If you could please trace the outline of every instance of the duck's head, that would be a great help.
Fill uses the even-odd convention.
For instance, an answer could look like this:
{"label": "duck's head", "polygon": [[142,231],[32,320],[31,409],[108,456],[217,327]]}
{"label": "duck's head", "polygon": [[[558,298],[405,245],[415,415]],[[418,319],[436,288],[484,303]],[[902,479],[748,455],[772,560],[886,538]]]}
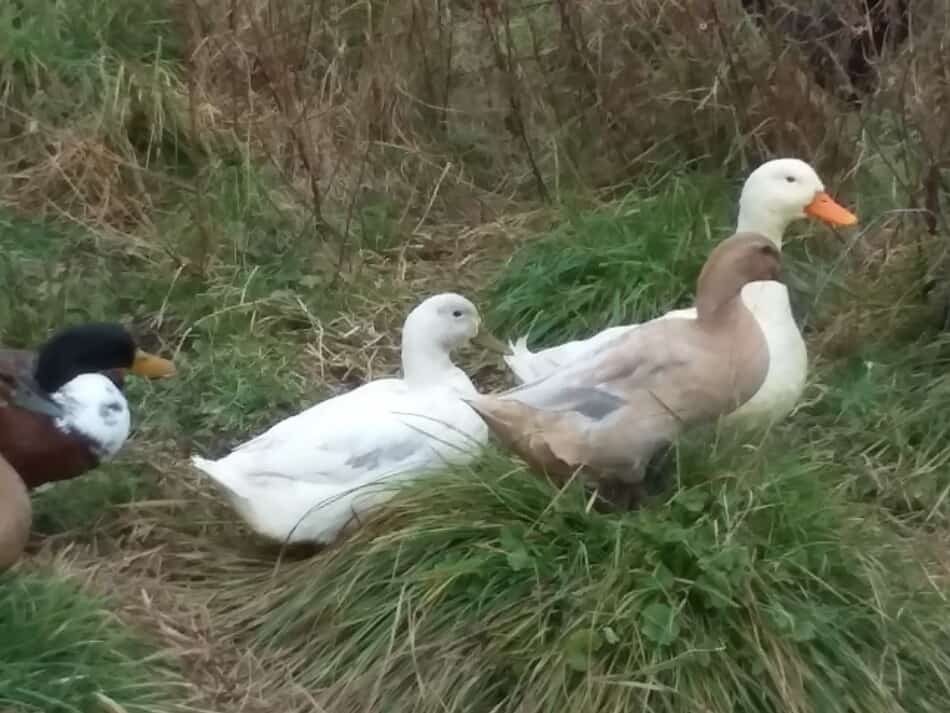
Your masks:
{"label": "duck's head", "polygon": [[404,324],[403,335],[404,353],[407,344],[419,343],[423,339],[437,344],[439,348],[448,353],[473,342],[493,351],[508,352],[508,347],[483,328],[480,314],[474,304],[466,298],[456,293],[443,293],[428,298],[411,311]]}
{"label": "duck's head", "polygon": [[784,231],[794,221],[805,218],[814,218],[832,226],[850,226],[857,223],[857,216],[832,199],[815,170],[805,161],[792,158],[784,158],[765,162],[751,173],[744,184],[740,197],[740,204],[737,232],[752,232],[764,235],[780,246]]}
{"label": "duck's head", "polygon": [[160,378],[174,375],[175,368],[172,362],[148,353],[139,348],[130,333],[122,325],[111,323],[88,323],[65,329],[56,334],[40,349],[35,367],[34,378],[38,386],[48,394],[52,394],[80,374],[113,371],[123,372],[127,370],[134,374],[149,378]]}

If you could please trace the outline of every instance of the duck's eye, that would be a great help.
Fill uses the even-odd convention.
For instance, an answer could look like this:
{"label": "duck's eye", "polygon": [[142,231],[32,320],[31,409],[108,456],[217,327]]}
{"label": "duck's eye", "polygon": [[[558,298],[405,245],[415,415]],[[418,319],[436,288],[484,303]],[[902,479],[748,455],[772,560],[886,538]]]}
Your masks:
{"label": "duck's eye", "polygon": [[786,176],[785,180],[789,183],[794,183],[796,180],[794,176]]}
{"label": "duck's eye", "polygon": [[453,317],[458,318],[462,317],[463,313],[461,310],[456,310],[452,312],[453,316]]}

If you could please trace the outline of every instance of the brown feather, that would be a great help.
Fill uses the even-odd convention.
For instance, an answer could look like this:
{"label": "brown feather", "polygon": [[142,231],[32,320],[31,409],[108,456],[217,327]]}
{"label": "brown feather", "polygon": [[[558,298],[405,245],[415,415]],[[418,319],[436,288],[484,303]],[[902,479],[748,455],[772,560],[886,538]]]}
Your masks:
{"label": "brown feather", "polygon": [[30,532],[32,517],[32,511],[30,499],[24,484],[16,470],[0,455],[0,572],[4,571],[17,562],[26,546]]}

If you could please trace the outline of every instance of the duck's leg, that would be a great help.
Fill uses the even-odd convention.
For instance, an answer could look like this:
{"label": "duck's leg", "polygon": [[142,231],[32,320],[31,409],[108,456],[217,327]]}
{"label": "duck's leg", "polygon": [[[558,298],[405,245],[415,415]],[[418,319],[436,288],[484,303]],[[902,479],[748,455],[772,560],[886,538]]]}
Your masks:
{"label": "duck's leg", "polygon": [[597,496],[596,504],[599,512],[622,512],[636,510],[642,506],[647,496],[647,492],[643,481],[633,481],[616,479],[604,480],[597,484]]}
{"label": "duck's leg", "polygon": [[674,464],[673,455],[674,449],[672,444],[666,444],[659,447],[645,465],[643,484],[647,495],[652,496],[660,495],[669,488],[670,472]]}

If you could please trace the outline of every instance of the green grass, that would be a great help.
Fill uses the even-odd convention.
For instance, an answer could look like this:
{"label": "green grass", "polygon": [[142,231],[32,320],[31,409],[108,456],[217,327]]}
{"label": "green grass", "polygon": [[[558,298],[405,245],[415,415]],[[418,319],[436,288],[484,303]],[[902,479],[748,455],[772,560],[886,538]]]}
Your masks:
{"label": "green grass", "polygon": [[946,438],[950,425],[950,380],[946,369],[950,358],[950,343],[946,338],[928,337],[896,346],[892,344],[867,345],[856,354],[835,363],[819,374],[819,380],[826,392],[820,401],[804,408],[794,417],[790,447],[796,447],[813,459],[826,461],[826,467],[837,474],[838,482],[855,497],[874,500],[896,516],[920,522],[945,526],[950,522],[950,445]]}
{"label": "green grass", "polygon": [[728,226],[733,217],[727,183],[718,179],[674,178],[658,193],[652,189],[632,192],[618,202],[593,210],[568,212],[562,225],[518,250],[491,286],[489,298],[492,327],[502,333],[517,334],[531,333],[533,342],[548,345],[617,324],[650,318],[660,310],[686,305],[709,247],[728,233],[720,234],[719,226]]}
{"label": "green grass", "polygon": [[0,709],[14,713],[89,713],[100,710],[122,710],[139,713],[176,710],[183,695],[178,677],[166,662],[113,615],[111,603],[82,593],[74,584],[60,577],[25,573],[21,571],[0,575]]}
{"label": "green grass", "polygon": [[62,481],[42,492],[33,494],[33,532],[39,535],[48,535],[70,532],[72,541],[82,540],[90,537],[98,525],[114,515],[114,508],[134,501],[143,500],[158,496],[160,492],[154,475],[144,463],[105,464],[78,479]]}
{"label": "green grass", "polygon": [[[708,447],[688,448],[679,461],[685,487],[662,507],[630,516],[588,514],[583,496],[571,488],[553,501],[551,489],[503,458],[490,456],[477,469],[449,474],[404,494],[374,527],[320,560],[290,566],[265,595],[256,584],[256,601],[246,610],[264,648],[282,656],[299,681],[314,689],[326,689],[334,711],[356,711],[383,705],[395,711],[545,711],[559,709],[775,713],[791,710],[839,712],[940,711],[950,691],[950,658],[942,597],[926,581],[910,547],[881,521],[874,508],[848,499],[803,452],[780,449],[776,438],[756,451],[723,446],[710,457]],[[248,602],[251,590],[236,595]]]}

